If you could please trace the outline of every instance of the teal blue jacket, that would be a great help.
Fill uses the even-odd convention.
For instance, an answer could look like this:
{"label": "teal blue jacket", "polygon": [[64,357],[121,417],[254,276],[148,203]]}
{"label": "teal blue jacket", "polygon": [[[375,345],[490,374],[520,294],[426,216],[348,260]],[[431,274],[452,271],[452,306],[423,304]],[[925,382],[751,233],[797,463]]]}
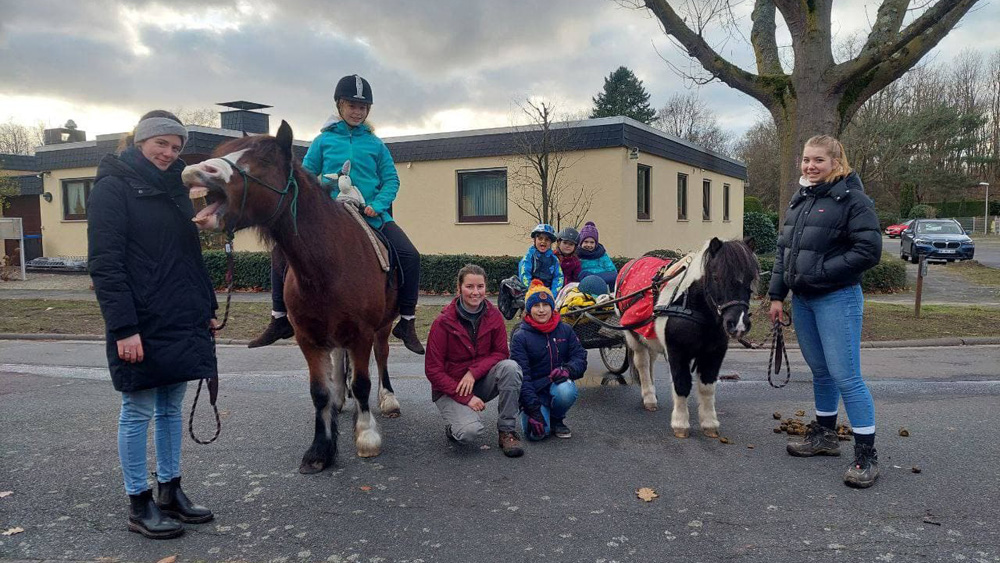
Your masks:
{"label": "teal blue jacket", "polygon": [[[350,176],[352,183],[363,195],[367,204],[379,214],[375,217],[365,216],[366,221],[375,228],[380,228],[385,223],[393,221],[388,211],[397,194],[400,183],[393,159],[385,144],[364,124],[353,128],[335,115],[324,126],[307,151],[302,164],[309,172],[318,176],[340,172],[345,161],[351,160]],[[331,197],[337,197],[336,184],[326,186],[332,190]]]}

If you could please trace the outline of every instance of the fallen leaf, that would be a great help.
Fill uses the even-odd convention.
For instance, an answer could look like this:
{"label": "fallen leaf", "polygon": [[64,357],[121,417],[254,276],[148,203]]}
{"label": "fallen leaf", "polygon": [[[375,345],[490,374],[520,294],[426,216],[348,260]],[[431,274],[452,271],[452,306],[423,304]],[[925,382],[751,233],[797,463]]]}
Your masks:
{"label": "fallen leaf", "polygon": [[20,533],[24,532],[24,529],[20,527],[13,527],[1,533],[0,534],[0,535],[7,536],[11,536]]}
{"label": "fallen leaf", "polygon": [[726,380],[739,381],[741,378],[739,374],[737,373],[733,373],[731,374],[724,374],[719,376],[720,381],[721,380]]}
{"label": "fallen leaf", "polygon": [[636,494],[638,498],[646,502],[650,502],[659,496],[652,488],[644,487],[637,490]]}
{"label": "fallen leaf", "polygon": [[913,473],[918,474],[922,472],[922,470],[921,468],[917,466],[913,466],[911,469],[911,470]]}
{"label": "fallen leaf", "polygon": [[4,498],[13,494],[13,492],[11,491],[3,491],[1,492],[0,493],[0,498]]}
{"label": "fallen leaf", "polygon": [[796,410],[795,416],[799,416],[800,417],[805,416],[805,414],[806,414],[804,410],[798,410],[797,412]]}
{"label": "fallen leaf", "polygon": [[909,431],[904,427],[905,428],[900,428],[899,432],[899,436],[904,437],[909,437]]}
{"label": "fallen leaf", "polygon": [[730,444],[731,442],[728,438],[724,437],[720,437],[719,440],[721,443],[726,444]]}
{"label": "fallen leaf", "polygon": [[366,492],[371,490],[373,488],[370,486],[361,486],[359,490],[366,491]]}
{"label": "fallen leaf", "polygon": [[747,447],[747,449],[753,449],[756,447],[752,444],[748,444]]}
{"label": "fallen leaf", "polygon": [[172,555],[161,559],[156,563],[175,563],[177,559],[177,555]]}

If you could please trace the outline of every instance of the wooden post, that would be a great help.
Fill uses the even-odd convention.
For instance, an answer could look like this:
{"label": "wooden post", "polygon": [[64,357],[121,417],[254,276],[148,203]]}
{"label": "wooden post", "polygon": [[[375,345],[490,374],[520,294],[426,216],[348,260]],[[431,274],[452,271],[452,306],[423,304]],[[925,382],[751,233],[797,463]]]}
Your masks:
{"label": "wooden post", "polygon": [[923,281],[927,268],[926,258],[920,255],[918,263],[918,271],[915,298],[915,318],[919,319],[920,315]]}

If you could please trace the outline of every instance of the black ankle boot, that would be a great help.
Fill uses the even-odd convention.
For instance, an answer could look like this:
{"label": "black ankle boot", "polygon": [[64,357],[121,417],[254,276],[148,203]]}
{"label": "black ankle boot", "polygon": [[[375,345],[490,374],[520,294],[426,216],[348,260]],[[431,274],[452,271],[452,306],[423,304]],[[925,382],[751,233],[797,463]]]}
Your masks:
{"label": "black ankle boot", "polygon": [[128,520],[128,529],[133,532],[139,533],[148,538],[155,539],[168,539],[178,537],[184,533],[184,528],[181,523],[163,514],[153,500],[152,492],[148,490],[136,495],[129,495],[130,503],[130,508]]}
{"label": "black ankle boot", "polygon": [[287,316],[279,317],[272,317],[271,321],[263,333],[249,343],[248,348],[253,348],[271,345],[281,339],[286,339],[294,336],[294,330]]}
{"label": "black ankle boot", "polygon": [[415,319],[405,319],[401,318],[392,331],[392,335],[401,340],[402,340],[407,349],[417,354],[423,355],[425,351],[416,334],[415,329]]}
{"label": "black ankle boot", "polygon": [[214,518],[213,513],[206,508],[192,503],[180,488],[180,476],[165,483],[158,483],[157,505],[162,513],[185,523],[198,524],[210,521]]}

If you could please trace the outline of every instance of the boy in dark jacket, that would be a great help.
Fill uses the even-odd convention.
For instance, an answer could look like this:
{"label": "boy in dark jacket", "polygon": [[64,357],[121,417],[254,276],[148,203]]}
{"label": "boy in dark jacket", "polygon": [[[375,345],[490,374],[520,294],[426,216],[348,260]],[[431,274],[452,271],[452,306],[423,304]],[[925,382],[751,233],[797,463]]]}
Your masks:
{"label": "boy in dark jacket", "polygon": [[551,433],[560,438],[570,438],[571,433],[564,420],[568,411],[577,399],[578,391],[574,381],[582,377],[587,367],[587,354],[570,326],[560,322],[559,314],[554,308],[554,299],[551,292],[541,282],[535,280],[527,292],[525,305],[527,314],[512,339],[511,357],[520,367],[523,375],[520,395],[522,427],[529,440],[540,440]]}

